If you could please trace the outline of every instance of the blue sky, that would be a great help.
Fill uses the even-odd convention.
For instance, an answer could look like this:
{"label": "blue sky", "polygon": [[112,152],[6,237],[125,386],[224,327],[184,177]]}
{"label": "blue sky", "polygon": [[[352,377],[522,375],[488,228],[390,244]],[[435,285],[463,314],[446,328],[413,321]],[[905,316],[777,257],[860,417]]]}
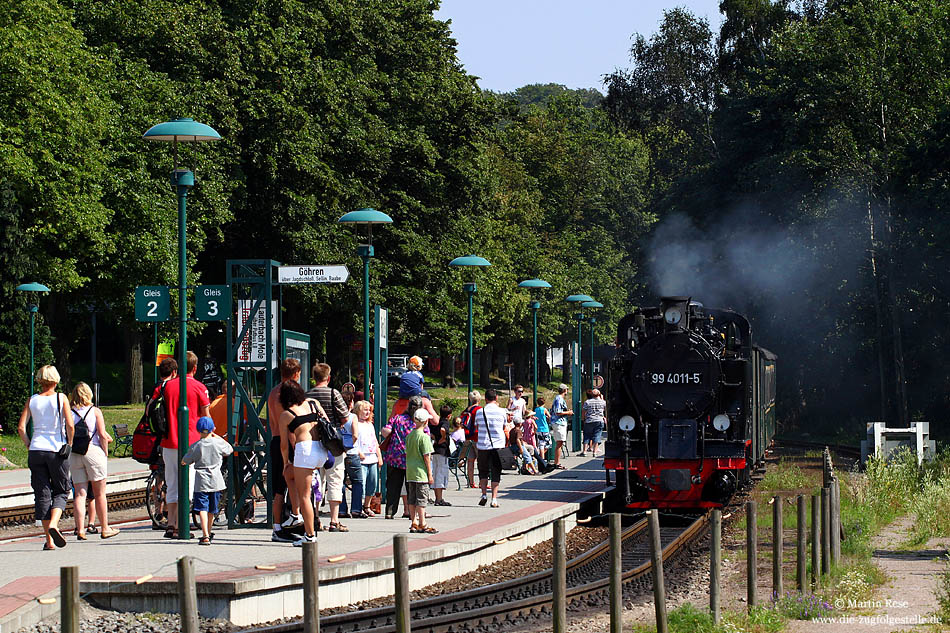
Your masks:
{"label": "blue sky", "polygon": [[496,91],[510,91],[529,83],[559,83],[571,88],[596,88],[602,91],[601,76],[619,68],[628,68],[631,37],[636,32],[648,37],[658,28],[664,10],[679,6],[688,8],[695,14],[708,19],[714,32],[718,31],[721,18],[718,10],[719,0],[682,0],[678,2],[663,0],[442,0],[440,9],[435,15],[440,20],[452,20],[451,28],[458,43],[458,55],[467,72],[478,77],[481,88]]}

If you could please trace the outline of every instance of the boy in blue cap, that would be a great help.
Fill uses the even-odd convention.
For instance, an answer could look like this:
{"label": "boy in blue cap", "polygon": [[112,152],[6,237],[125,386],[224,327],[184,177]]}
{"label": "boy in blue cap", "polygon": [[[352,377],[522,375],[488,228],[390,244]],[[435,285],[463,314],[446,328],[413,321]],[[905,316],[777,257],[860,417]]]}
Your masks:
{"label": "boy in blue cap", "polygon": [[210,530],[212,519],[218,512],[218,505],[221,493],[226,487],[221,471],[223,458],[233,452],[233,448],[226,440],[214,434],[214,423],[211,417],[205,416],[198,419],[196,427],[202,438],[191,446],[181,462],[182,466],[195,463],[195,477],[193,509],[199,512],[199,520],[203,536],[199,540],[199,545],[210,545],[212,536]]}

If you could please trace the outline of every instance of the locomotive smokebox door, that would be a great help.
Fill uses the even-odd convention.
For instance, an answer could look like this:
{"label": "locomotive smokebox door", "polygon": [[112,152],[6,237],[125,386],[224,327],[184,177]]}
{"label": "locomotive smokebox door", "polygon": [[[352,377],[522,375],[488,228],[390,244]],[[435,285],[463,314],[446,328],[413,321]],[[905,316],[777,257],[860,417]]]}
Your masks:
{"label": "locomotive smokebox door", "polygon": [[658,448],[658,458],[663,459],[696,459],[697,440],[696,425],[695,420],[661,419],[659,423]]}
{"label": "locomotive smokebox door", "polygon": [[660,482],[664,489],[671,491],[683,491],[690,490],[692,483],[690,471],[687,469],[663,469],[660,474]]}

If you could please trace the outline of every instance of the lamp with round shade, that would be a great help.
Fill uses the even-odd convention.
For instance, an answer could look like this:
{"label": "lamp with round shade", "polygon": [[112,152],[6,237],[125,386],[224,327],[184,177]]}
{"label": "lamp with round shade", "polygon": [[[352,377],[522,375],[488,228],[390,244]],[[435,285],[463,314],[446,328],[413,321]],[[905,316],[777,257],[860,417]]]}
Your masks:
{"label": "lamp with round shade", "polygon": [[[468,296],[468,310],[467,365],[468,391],[470,394],[473,388],[473,297],[477,290],[475,282],[466,282],[463,287]],[[482,257],[471,254],[469,255],[457,257],[449,262],[449,266],[465,268],[491,267],[491,263],[486,259]]]}

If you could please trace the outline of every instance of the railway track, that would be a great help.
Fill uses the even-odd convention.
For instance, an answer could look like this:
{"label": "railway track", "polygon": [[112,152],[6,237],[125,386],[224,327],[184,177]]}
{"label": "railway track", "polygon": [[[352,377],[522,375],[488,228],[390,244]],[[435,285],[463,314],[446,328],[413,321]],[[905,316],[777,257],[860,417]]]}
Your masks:
{"label": "railway track", "polygon": [[[412,630],[421,633],[485,633],[510,629],[541,617],[550,617],[552,601],[552,569],[547,569],[525,577],[450,594],[415,601],[410,605]],[[567,564],[567,608],[608,604],[609,543],[605,541]],[[646,590],[651,586],[649,536],[647,521],[641,520],[623,532],[623,582],[626,588]],[[395,610],[392,606],[321,617],[320,630],[330,633],[348,633],[354,631],[373,633],[395,633]],[[704,514],[686,527],[661,527],[664,562],[672,560],[685,551],[687,546],[703,534],[707,519]],[[293,633],[303,630],[301,620],[277,625],[247,629],[244,633]]]}
{"label": "railway track", "polygon": [[[861,451],[860,447],[835,443],[803,441],[805,440],[780,439],[775,442],[777,447],[786,449],[801,450],[802,452],[817,451],[822,451],[826,446],[830,449],[832,454],[844,459],[851,461],[858,461],[861,457]],[[822,459],[819,455],[814,459]]]}
{"label": "railway track", "polygon": [[[145,506],[145,487],[137,490],[107,493],[108,505],[110,510],[124,509]],[[34,505],[31,504],[0,509],[0,527],[19,525],[34,522]],[[73,502],[70,498],[63,516],[72,516]]]}

